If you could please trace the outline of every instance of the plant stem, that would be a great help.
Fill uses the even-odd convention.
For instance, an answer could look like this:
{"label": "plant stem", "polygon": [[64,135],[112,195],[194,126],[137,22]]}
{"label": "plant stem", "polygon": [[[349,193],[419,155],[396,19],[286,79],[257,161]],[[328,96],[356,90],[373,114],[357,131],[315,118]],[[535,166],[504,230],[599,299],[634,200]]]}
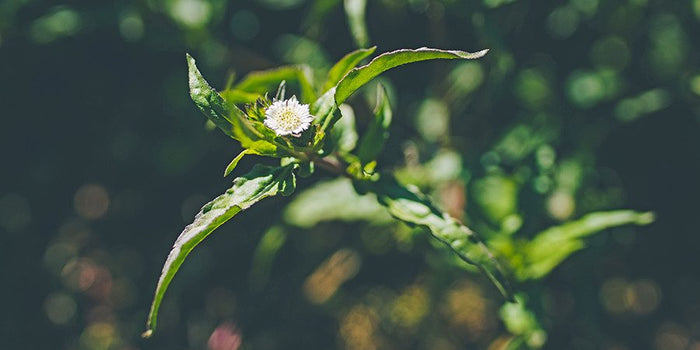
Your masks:
{"label": "plant stem", "polygon": [[353,177],[345,171],[345,167],[337,158],[333,157],[328,157],[322,158],[315,154],[307,154],[308,159],[312,161],[320,167],[328,171],[337,175],[344,176],[353,179]]}

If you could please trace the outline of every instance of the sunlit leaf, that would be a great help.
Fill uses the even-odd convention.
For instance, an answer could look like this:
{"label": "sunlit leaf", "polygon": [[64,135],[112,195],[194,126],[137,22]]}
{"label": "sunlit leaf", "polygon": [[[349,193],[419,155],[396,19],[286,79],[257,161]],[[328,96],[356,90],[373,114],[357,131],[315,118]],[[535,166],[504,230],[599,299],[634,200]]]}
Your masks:
{"label": "sunlit leaf", "polygon": [[268,92],[274,92],[282,81],[291,82],[296,82],[299,86],[301,95],[299,98],[300,102],[309,103],[316,99],[316,94],[311,84],[312,79],[308,76],[310,72],[302,66],[287,66],[268,70],[251,72],[247,75],[233,87],[233,90],[253,94],[258,94],[261,96]]}
{"label": "sunlit leaf", "polygon": [[477,267],[486,275],[509,301],[514,300],[510,284],[502,268],[486,246],[475,233],[452,217],[436,208],[427,197],[414,188],[401,185],[392,177],[385,175],[379,180],[365,185],[369,187],[370,191],[376,193],[379,202],[387,208],[392,216],[408,224],[422,226],[428,228],[434,237],[448,247],[464,261]]}
{"label": "sunlit leaf", "polygon": [[186,55],[189,71],[189,83],[190,95],[193,101],[204,115],[219,128],[225,133],[231,137],[236,138],[233,132],[233,124],[228,120],[230,111],[224,99],[220,96],[216,90],[211,87],[198,70],[193,57],[188,54]]}
{"label": "sunlit leaf", "polygon": [[354,110],[349,105],[345,104],[340,106],[339,106],[342,116],[332,130],[332,138],[337,147],[337,150],[344,153],[351,152],[356,146],[359,137],[356,130],[355,117]]}
{"label": "sunlit leaf", "polygon": [[278,144],[274,143],[275,136],[274,132],[265,126],[261,122],[249,120],[240,109],[234,106],[231,110],[230,119],[234,121],[232,131],[234,138],[240,141],[243,148],[248,149],[250,153],[262,155],[282,157],[288,154],[284,150],[280,150]]}
{"label": "sunlit leaf", "polygon": [[227,166],[224,172],[224,177],[228,176],[235,168],[240,160],[247,154],[249,154],[253,152],[249,149],[245,149],[239,153]]}
{"label": "sunlit leaf", "polygon": [[314,103],[310,105],[310,113],[316,117],[314,123],[321,125],[321,131],[327,136],[333,125],[341,118],[341,114],[335,102],[334,96],[335,94],[335,88],[332,88],[318,98]]}
{"label": "sunlit leaf", "polygon": [[194,60],[188,53],[187,58],[189,69],[189,78],[190,94],[193,101],[207,118],[229,136],[241,142],[242,147],[251,150],[250,152],[262,155],[280,156],[280,152],[277,145],[273,142],[274,138],[274,134],[260,123],[248,120],[244,114],[235,105],[228,102],[214,89],[205,80],[197,68]]}
{"label": "sunlit leaf", "polygon": [[[517,303],[505,303],[499,311],[502,320],[508,331],[517,336],[510,342],[522,343],[526,343],[530,349],[538,349],[543,346],[547,338],[547,334],[542,328],[535,313],[528,309],[525,294],[520,294],[516,296]],[[508,349],[521,349],[522,347],[515,344],[509,344]]]}
{"label": "sunlit leaf", "polygon": [[346,74],[364,59],[376,51],[376,46],[366,49],[359,49],[350,53],[349,53],[339,60],[330,70],[326,81],[324,85],[323,90],[325,91],[337,85]]}
{"label": "sunlit leaf", "polygon": [[379,83],[377,91],[377,104],[374,110],[374,117],[371,121],[358,146],[357,155],[362,164],[366,164],[374,160],[382,151],[389,134],[388,129],[391,123],[392,117],[392,110],[383,86]]}
{"label": "sunlit leaf", "polygon": [[388,52],[374,58],[371,62],[366,65],[352,69],[340,82],[337,87],[335,98],[337,104],[341,104],[358,89],[382,73],[397,66],[415,62],[437,59],[474,59],[483,57],[489,50],[483,50],[475,53],[471,53],[463,51],[434,49],[430,48],[420,48],[418,49],[405,49]]}
{"label": "sunlit leaf", "polygon": [[251,93],[239,90],[237,90],[230,88],[232,89],[227,89],[219,93],[230,106],[241,104],[254,103],[261,95],[257,93]]}
{"label": "sunlit leaf", "polygon": [[585,247],[583,239],[608,228],[629,224],[640,225],[650,224],[654,219],[653,213],[648,212],[642,213],[629,210],[620,210],[616,211],[591,213],[578,220],[572,221],[558,226],[552,227],[540,233],[533,239],[526,244],[523,250],[524,258],[523,266],[515,269],[519,279],[537,279],[545,276],[571,254]]}
{"label": "sunlit leaf", "polygon": [[234,185],[223,194],[202,207],[201,211],[197,214],[193,222],[184,229],[175,242],[167,258],[157,285],[147,323],[147,329],[143,336],[149,338],[156,327],[158,311],[164,295],[171,281],[189,253],[214,230],[240,212],[266,197],[273,196],[279,193],[287,195],[293,191],[295,183],[293,170],[296,164],[292,164],[282,167],[272,167],[256,165],[250,173],[234,179]]}
{"label": "sunlit leaf", "polygon": [[393,220],[378,203],[374,194],[360,195],[356,193],[350,181],[344,177],[335,179],[321,182],[297,194],[284,210],[283,216],[286,223],[303,228],[310,228],[321,222],[336,221],[366,221],[374,223],[386,223]]}

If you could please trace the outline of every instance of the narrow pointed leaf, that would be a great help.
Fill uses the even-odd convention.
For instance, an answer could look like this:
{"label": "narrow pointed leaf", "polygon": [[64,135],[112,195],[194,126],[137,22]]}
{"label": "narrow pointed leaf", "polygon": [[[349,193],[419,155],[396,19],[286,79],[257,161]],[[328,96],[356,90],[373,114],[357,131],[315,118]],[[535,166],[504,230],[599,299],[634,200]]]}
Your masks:
{"label": "narrow pointed leaf", "polygon": [[251,103],[255,102],[261,95],[257,93],[251,93],[243,91],[230,88],[223,91],[219,94],[222,96],[229,106],[240,104],[244,104]]}
{"label": "narrow pointed leaf", "polygon": [[341,117],[341,112],[335,102],[335,88],[332,88],[318,98],[310,107],[311,114],[315,116],[315,124],[319,124],[324,135],[329,135],[333,126]]}
{"label": "narrow pointed leaf", "polygon": [[164,295],[171,281],[189,253],[214,230],[237,214],[264,198],[283,192],[288,195],[293,190],[294,178],[293,170],[296,165],[292,164],[282,167],[255,166],[251,172],[234,180],[234,185],[223,194],[206,204],[196,216],[193,222],[184,229],[175,242],[172,249],[168,255],[158,282],[147,322],[147,330],[143,333],[143,337],[150,337],[156,328],[158,311]]}
{"label": "narrow pointed leaf", "polygon": [[363,136],[358,147],[357,155],[362,164],[366,164],[374,160],[382,151],[389,134],[388,130],[392,119],[392,110],[385,90],[382,84],[378,84],[377,95],[377,104],[374,111],[374,117],[370,123],[367,130]]}
{"label": "narrow pointed leaf", "polygon": [[301,66],[288,66],[268,70],[251,72],[234,86],[233,90],[251,94],[263,95],[268,92],[275,91],[282,81],[291,82],[296,82],[299,86],[301,95],[300,100],[305,103],[309,103],[315,100],[316,94],[311,84],[310,72],[307,67]]}
{"label": "narrow pointed leaf", "polygon": [[508,301],[513,301],[513,295],[508,279],[502,268],[488,249],[475,233],[452,217],[436,208],[427,198],[416,189],[401,185],[392,177],[385,175],[377,181],[368,184],[371,192],[376,194],[380,203],[386,207],[392,216],[408,224],[427,227],[436,239],[443,243],[455,253],[464,261],[477,267],[491,280]]}
{"label": "narrow pointed leaf", "polygon": [[336,146],[338,151],[344,154],[351,152],[356,147],[359,137],[356,130],[356,127],[354,111],[349,105],[345,104],[340,106],[339,106],[342,116],[331,131],[331,137]]}
{"label": "narrow pointed leaf", "polygon": [[252,154],[250,153],[254,152],[249,149],[245,149],[239,153],[227,166],[224,172],[224,177],[228,176],[235,168],[240,160],[247,154]]}
{"label": "narrow pointed leaf", "polygon": [[484,56],[489,50],[483,50],[475,53],[453,50],[444,50],[429,48],[421,48],[417,49],[406,49],[389,52],[376,57],[366,65],[352,69],[340,82],[337,87],[335,98],[338,105],[342,103],[358,89],[382,73],[397,66],[415,62],[437,59],[475,59]]}
{"label": "narrow pointed leaf", "polygon": [[236,138],[233,132],[233,124],[228,120],[230,111],[224,99],[220,96],[216,90],[211,87],[201,74],[196,65],[193,57],[188,54],[186,56],[188,67],[188,71],[190,95],[193,101],[204,115],[219,128],[230,137]]}
{"label": "narrow pointed leaf", "polygon": [[547,229],[536,235],[534,239],[528,242],[524,248],[524,262],[520,268],[515,271],[521,280],[542,278],[569,256],[575,252],[585,247],[584,239],[605,229],[623,225],[647,225],[654,221],[654,214],[649,212],[642,213],[629,210],[619,210],[615,211],[590,213],[580,219]]}
{"label": "narrow pointed leaf", "polygon": [[347,54],[336,63],[330,70],[328,74],[328,77],[324,85],[323,90],[325,91],[337,85],[341,80],[350,70],[354,68],[364,59],[376,51],[376,46],[366,49],[359,49]]}
{"label": "narrow pointed leaf", "polygon": [[273,131],[263,125],[261,122],[253,121],[247,118],[241,110],[234,106],[231,109],[230,119],[236,121],[233,125],[232,132],[235,138],[240,141],[241,145],[244,149],[249,149],[251,154],[254,154],[279,157],[287,154],[280,150],[278,146],[274,141],[275,135]]}
{"label": "narrow pointed leaf", "polygon": [[271,269],[275,258],[278,252],[286,242],[287,238],[287,234],[282,226],[276,225],[268,229],[261,238],[254,252],[252,260],[249,278],[251,290],[257,292],[266,284],[269,279]]}

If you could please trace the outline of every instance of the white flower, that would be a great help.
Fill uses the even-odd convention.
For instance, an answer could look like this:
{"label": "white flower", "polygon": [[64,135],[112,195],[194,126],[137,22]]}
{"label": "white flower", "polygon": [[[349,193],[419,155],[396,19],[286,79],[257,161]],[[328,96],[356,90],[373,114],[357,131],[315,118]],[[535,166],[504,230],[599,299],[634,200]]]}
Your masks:
{"label": "white flower", "polygon": [[289,135],[297,136],[309,127],[314,118],[309,111],[309,105],[299,103],[294,95],[286,100],[280,100],[273,103],[266,109],[265,114],[264,125],[273,130],[278,136]]}

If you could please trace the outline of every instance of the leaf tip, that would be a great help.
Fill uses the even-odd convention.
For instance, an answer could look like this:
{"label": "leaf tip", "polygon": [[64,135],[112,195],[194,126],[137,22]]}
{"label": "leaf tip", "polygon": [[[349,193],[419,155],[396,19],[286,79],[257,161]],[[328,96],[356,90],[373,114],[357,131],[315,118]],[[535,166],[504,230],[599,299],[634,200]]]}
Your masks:
{"label": "leaf tip", "polygon": [[640,213],[637,218],[636,223],[639,225],[647,225],[653,223],[656,219],[656,215],[655,213],[650,211],[651,212]]}
{"label": "leaf tip", "polygon": [[476,52],[473,54],[473,58],[480,58],[486,55],[490,50],[491,49],[483,49],[483,50]]}
{"label": "leaf tip", "polygon": [[189,68],[190,67],[195,65],[195,59],[188,53],[186,53],[186,60],[188,64]]}
{"label": "leaf tip", "polygon": [[142,333],[141,336],[142,338],[147,339],[151,337],[153,333],[153,329],[148,329]]}

